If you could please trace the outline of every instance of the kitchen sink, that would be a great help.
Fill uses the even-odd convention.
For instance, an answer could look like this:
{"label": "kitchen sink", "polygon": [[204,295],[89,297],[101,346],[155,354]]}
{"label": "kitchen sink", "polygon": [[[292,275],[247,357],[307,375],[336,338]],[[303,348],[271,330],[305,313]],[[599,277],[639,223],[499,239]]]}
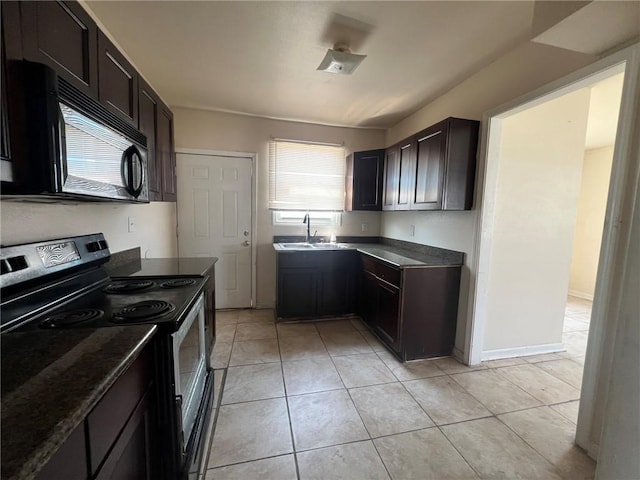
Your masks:
{"label": "kitchen sink", "polygon": [[291,250],[301,249],[315,249],[330,250],[350,248],[347,244],[330,243],[315,243],[295,242],[290,243],[279,243],[280,248],[293,249]]}
{"label": "kitchen sink", "polygon": [[308,248],[312,248],[313,246],[312,244],[306,243],[279,243],[279,246],[283,248],[297,249]]}

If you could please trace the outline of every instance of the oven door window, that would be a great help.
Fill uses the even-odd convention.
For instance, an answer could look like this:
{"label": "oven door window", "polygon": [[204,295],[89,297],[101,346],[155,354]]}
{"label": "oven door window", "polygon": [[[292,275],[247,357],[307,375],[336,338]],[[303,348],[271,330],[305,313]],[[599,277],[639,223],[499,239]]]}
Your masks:
{"label": "oven door window", "polygon": [[204,323],[205,319],[204,298],[202,295],[187,317],[173,337],[175,386],[177,402],[181,410],[181,417],[185,446],[188,441],[193,428],[203,395],[206,377],[206,360]]}

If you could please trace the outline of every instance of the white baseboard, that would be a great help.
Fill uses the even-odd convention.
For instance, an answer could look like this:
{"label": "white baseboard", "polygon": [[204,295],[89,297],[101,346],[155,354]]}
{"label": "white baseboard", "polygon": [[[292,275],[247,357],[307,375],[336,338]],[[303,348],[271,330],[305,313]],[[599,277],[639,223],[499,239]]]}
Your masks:
{"label": "white baseboard", "polygon": [[462,363],[466,363],[464,361],[464,352],[456,347],[453,348],[452,356],[456,359]]}
{"label": "white baseboard", "polygon": [[591,294],[583,292],[572,290],[568,290],[568,295],[588,300],[593,301],[594,296]]}
{"label": "white baseboard", "polygon": [[565,351],[564,343],[555,343],[553,344],[548,344],[518,347],[502,349],[488,350],[483,351],[481,355],[482,361],[494,360],[501,359],[542,354],[553,353]]}

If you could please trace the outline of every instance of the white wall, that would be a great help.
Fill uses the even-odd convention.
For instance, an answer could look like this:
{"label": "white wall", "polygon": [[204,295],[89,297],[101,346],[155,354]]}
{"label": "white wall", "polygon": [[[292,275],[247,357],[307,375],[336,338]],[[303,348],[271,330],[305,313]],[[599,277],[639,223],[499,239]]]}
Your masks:
{"label": "white wall", "polygon": [[487,293],[487,319],[483,350],[483,358],[492,351],[561,343],[565,308],[576,219],[590,96],[590,90],[585,88],[503,119],[498,165],[499,173],[495,192],[485,192],[485,198],[495,194],[492,244]]}
{"label": "white wall", "polygon": [[[108,242],[112,253],[123,250],[140,246],[142,256],[153,257],[169,257],[177,255],[175,203],[159,202],[143,204],[89,203],[61,204],[48,204],[1,201],[0,206],[0,238],[3,245],[51,239],[75,235],[103,232]],[[135,218],[135,232],[128,232],[128,217]]]}
{"label": "white wall", "polygon": [[[387,131],[386,145],[390,145],[416,132],[449,116],[481,120],[483,113],[511,100],[594,61],[595,57],[535,43],[525,42],[491,64],[471,76],[406,119]],[[465,267],[463,267],[455,346],[458,351],[464,351],[467,332],[470,272],[469,266],[473,263],[473,247],[477,214],[476,200],[473,209],[467,212],[382,212],[381,235],[387,237],[462,251],[465,255]],[[410,225],[416,225],[416,236],[410,237]]]}
{"label": "white wall", "polygon": [[[302,224],[298,227],[284,226],[273,227],[271,213],[268,209],[268,143],[271,138],[282,138],[344,144],[347,151],[357,151],[384,147],[384,130],[333,127],[311,124],[267,119],[226,113],[192,109],[174,108],[175,134],[176,149],[184,148],[251,153],[257,153],[257,257],[256,261],[257,289],[255,303],[258,308],[275,307],[275,253],[272,247],[272,236],[277,235],[304,235],[305,230]],[[319,235],[328,235],[332,230],[338,235],[357,235],[378,236],[380,231],[380,213],[363,212],[361,213],[344,213],[342,226],[338,228],[317,229]],[[368,223],[368,231],[364,234],[361,230],[361,223]]]}
{"label": "white wall", "polygon": [[578,209],[569,286],[569,294],[593,300],[595,286],[606,207],[613,156],[613,146],[585,151],[580,192],[578,202]]}

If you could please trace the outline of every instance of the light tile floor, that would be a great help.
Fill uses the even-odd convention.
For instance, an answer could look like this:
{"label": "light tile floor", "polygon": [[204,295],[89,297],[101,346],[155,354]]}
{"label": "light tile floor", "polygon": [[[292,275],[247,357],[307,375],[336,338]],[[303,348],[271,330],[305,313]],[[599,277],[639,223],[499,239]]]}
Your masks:
{"label": "light tile floor", "polygon": [[567,304],[564,331],[565,352],[493,361],[471,368],[449,358],[399,363],[358,320],[274,324],[273,311],[217,311],[218,339],[212,356],[216,373],[216,394],[215,429],[208,459],[207,480],[362,479],[474,479],[483,478],[530,479],[592,479],[596,464],[573,444],[591,307],[591,302],[570,297]]}

